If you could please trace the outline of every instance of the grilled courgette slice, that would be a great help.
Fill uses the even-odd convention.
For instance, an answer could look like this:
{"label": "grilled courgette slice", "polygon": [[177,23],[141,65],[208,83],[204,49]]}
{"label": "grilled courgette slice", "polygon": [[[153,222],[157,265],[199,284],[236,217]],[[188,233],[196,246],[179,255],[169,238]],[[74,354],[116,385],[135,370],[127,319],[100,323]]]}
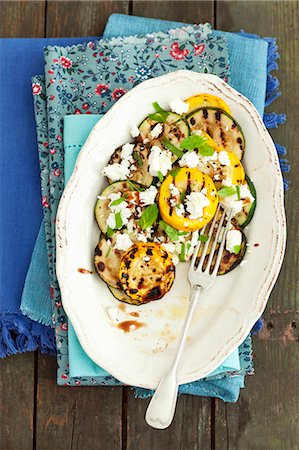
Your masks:
{"label": "grilled courgette slice", "polygon": [[121,259],[124,252],[117,250],[113,248],[115,244],[115,239],[114,235],[108,240],[104,235],[101,239],[95,249],[94,256],[94,263],[96,270],[98,274],[103,280],[106,283],[110,286],[116,288],[121,288],[121,285],[119,284],[118,271]]}
{"label": "grilled courgette slice", "polygon": [[186,117],[191,131],[201,130],[205,132],[220,146],[226,150],[235,154],[240,161],[242,159],[245,147],[245,139],[241,128],[231,115],[219,108],[213,108],[210,107],[206,108],[201,108],[193,112]]}
{"label": "grilled courgette slice", "polygon": [[[150,150],[148,146],[141,143],[137,143],[134,148],[132,155],[134,161],[133,162],[130,168],[130,175],[129,179],[133,181],[148,187],[152,184],[153,176],[149,172],[148,158],[149,156]],[[122,146],[117,148],[111,157],[109,164],[120,163],[121,161],[121,156]],[[108,178],[109,183],[113,182]]]}
{"label": "grilled courgette slice", "polygon": [[[164,140],[166,140],[179,149],[181,143],[183,139],[189,136],[189,128],[186,122],[177,114],[173,113],[169,113],[165,122],[161,122],[162,130],[161,134],[157,137],[152,137],[151,132],[159,122],[149,118],[147,118],[140,124],[139,128],[140,132],[140,136],[143,141],[147,139],[151,141],[152,145],[159,145]],[[177,159],[175,156],[173,160]]]}
{"label": "grilled courgette slice", "polygon": [[113,296],[118,300],[125,303],[138,306],[141,303],[137,300],[135,300],[131,298],[127,295],[126,294],[123,289],[117,288],[112,287],[108,285],[108,287]]}
{"label": "grilled courgette slice", "polygon": [[132,299],[140,304],[144,304],[161,298],[168,292],[172,285],[175,277],[175,268],[170,255],[163,247],[155,243],[142,243],[138,242],[131,247],[123,256],[120,264],[119,273],[119,279],[126,294]]}
{"label": "grilled courgette slice", "polygon": [[106,187],[100,194],[95,206],[95,217],[99,227],[104,234],[107,232],[107,219],[110,213],[109,207],[108,206],[110,202],[109,195],[120,192],[122,196],[128,191],[134,191],[135,187],[131,181],[119,181],[111,184]]}
{"label": "grilled courgette slice", "polygon": [[[218,198],[215,186],[211,178],[203,173],[197,168],[192,168],[182,167],[178,173],[168,175],[161,185],[159,193],[159,207],[162,218],[166,223],[178,230],[187,231],[193,231],[201,228],[211,221],[215,213],[218,203]],[[178,197],[182,205],[187,195],[191,194],[193,192],[199,192],[205,189],[206,191],[205,195],[209,201],[209,205],[204,207],[202,217],[195,219],[189,219],[184,207],[184,215],[179,215],[177,206],[173,201],[172,190],[172,184],[178,189],[179,193]]]}
{"label": "grilled courgette slice", "polygon": [[253,183],[247,175],[246,175],[245,179],[246,179],[247,184],[251,194],[254,198],[254,202],[249,202],[244,205],[241,212],[235,215],[235,219],[237,220],[238,225],[244,228],[249,224],[253,217],[256,207],[256,191]]}
{"label": "grilled courgette slice", "polygon": [[216,96],[209,94],[199,94],[188,98],[184,101],[189,105],[188,113],[190,113],[201,108],[207,108],[214,107],[219,108],[230,114],[231,114],[231,112],[227,104],[220,98]]}

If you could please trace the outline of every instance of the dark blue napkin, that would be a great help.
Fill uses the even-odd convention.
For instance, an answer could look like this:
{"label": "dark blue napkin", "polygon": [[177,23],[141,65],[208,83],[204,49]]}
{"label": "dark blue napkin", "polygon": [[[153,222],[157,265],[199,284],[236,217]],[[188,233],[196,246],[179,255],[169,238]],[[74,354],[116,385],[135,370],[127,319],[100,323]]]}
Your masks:
{"label": "dark blue napkin", "polygon": [[1,217],[0,226],[0,260],[1,272],[0,285],[1,289],[0,304],[0,357],[15,353],[34,350],[39,347],[43,351],[50,351],[55,349],[53,333],[48,327],[32,321],[20,313],[20,302],[26,274],[42,218],[38,155],[36,144],[35,123],[31,87],[31,76],[44,71],[43,47],[47,45],[70,45],[82,42],[84,38],[48,38],[46,39],[0,39],[0,52],[1,56],[0,75],[0,198]]}

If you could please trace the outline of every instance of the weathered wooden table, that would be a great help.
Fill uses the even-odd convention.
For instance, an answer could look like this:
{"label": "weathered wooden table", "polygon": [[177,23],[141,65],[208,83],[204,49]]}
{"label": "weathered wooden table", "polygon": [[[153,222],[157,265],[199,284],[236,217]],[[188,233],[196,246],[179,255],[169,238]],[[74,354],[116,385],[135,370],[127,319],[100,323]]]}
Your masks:
{"label": "weathered wooden table", "polygon": [[144,422],[144,414],[148,401],[135,399],[130,389],[102,387],[60,388],[55,385],[55,358],[34,353],[10,357],[1,362],[1,423],[0,446],[2,450],[44,449],[117,450],[172,450],[211,449],[299,449],[299,419],[298,258],[298,174],[295,167],[298,156],[298,93],[299,68],[298,61],[298,43],[299,3],[293,1],[68,1],[0,1],[1,37],[100,36],[110,15],[115,12],[183,21],[191,23],[208,21],[216,28],[228,31],[244,30],[266,36],[276,36],[281,54],[278,76],[281,82],[282,95],[268,110],[287,113],[288,123],[272,132],[274,140],[286,146],[293,169],[289,175],[290,189],[286,196],[288,227],[288,246],[284,265],[265,312],[265,327],[258,337],[254,337],[255,375],[249,378],[237,404],[226,404],[214,399],[183,396],[179,398],[175,420],[169,429],[162,431],[151,430]]}

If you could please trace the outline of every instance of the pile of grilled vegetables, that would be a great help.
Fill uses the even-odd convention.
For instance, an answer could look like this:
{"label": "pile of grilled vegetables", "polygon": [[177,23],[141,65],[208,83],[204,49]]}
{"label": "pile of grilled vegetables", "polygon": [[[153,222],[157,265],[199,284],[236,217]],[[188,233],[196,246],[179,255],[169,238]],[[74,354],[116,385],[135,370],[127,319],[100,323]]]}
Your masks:
{"label": "pile of grilled vegetables", "polygon": [[[174,281],[176,263],[190,260],[199,240],[205,242],[208,237],[200,231],[215,216],[218,204],[233,209],[233,216],[218,274],[225,274],[242,262],[246,249],[246,239],[243,231],[253,217],[256,203],[256,193],[252,182],[246,175],[241,162],[245,149],[245,139],[241,128],[232,116],[229,108],[222,99],[208,94],[200,94],[183,101],[178,100],[170,103],[171,112],[163,109],[157,102],[153,103],[153,112],[131,131],[132,141],[116,149],[107,165],[102,172],[108,179],[109,185],[98,195],[95,208],[95,217],[101,232],[100,239],[94,253],[94,262],[97,272],[117,299],[130,304],[139,305],[162,298],[170,289]],[[219,220],[223,211],[220,207]]]}

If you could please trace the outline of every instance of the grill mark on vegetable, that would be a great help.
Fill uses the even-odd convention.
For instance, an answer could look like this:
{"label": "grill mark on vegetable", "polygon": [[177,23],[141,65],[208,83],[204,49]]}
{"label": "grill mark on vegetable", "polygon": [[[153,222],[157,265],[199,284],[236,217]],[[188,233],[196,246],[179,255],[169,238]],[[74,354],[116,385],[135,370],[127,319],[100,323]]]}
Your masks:
{"label": "grill mark on vegetable", "polygon": [[129,269],[131,262],[129,259],[125,259],[124,262],[127,269]]}
{"label": "grill mark on vegetable", "polygon": [[170,207],[169,214],[169,216],[172,216],[173,212],[173,207]]}
{"label": "grill mark on vegetable", "polygon": [[122,278],[126,279],[127,281],[128,277],[127,273],[123,272],[122,274]]}
{"label": "grill mark on vegetable", "polygon": [[192,125],[196,124],[195,123],[195,119],[192,117],[191,116],[190,123]]}
{"label": "grill mark on vegetable", "polygon": [[208,126],[206,128],[206,132],[211,138],[212,136],[211,132]]}
{"label": "grill mark on vegetable", "polygon": [[117,283],[117,285],[121,290],[122,288],[122,284],[119,280]]}
{"label": "grill mark on vegetable", "polygon": [[102,256],[102,250],[97,246],[95,249],[95,255]]}
{"label": "grill mark on vegetable", "polygon": [[221,115],[220,111],[218,111],[215,113],[215,117],[217,121],[220,121],[221,117]]}
{"label": "grill mark on vegetable", "polygon": [[203,109],[203,115],[204,119],[207,119],[208,117],[208,113],[207,109]]}
{"label": "grill mark on vegetable", "polygon": [[137,289],[133,288],[135,289],[131,289],[128,291],[132,294],[136,294],[138,291],[138,289]]}
{"label": "grill mark on vegetable", "polygon": [[235,168],[239,167],[239,164],[235,164],[234,166]]}
{"label": "grill mark on vegetable", "polygon": [[146,253],[148,256],[152,256],[153,254],[153,250],[151,247],[147,249]]}
{"label": "grill mark on vegetable", "polygon": [[242,139],[239,137],[238,136],[237,141],[240,145],[242,143]]}
{"label": "grill mark on vegetable", "polygon": [[175,271],[175,269],[173,265],[169,265],[166,269],[166,273],[173,272]]}
{"label": "grill mark on vegetable", "polygon": [[231,127],[233,129],[237,127],[235,126],[237,126],[235,122],[234,122]]}
{"label": "grill mark on vegetable", "polygon": [[145,298],[147,300],[153,300],[161,298],[162,294],[160,286],[156,286],[150,290],[147,294]]}
{"label": "grill mark on vegetable", "polygon": [[143,287],[144,279],[145,278],[141,277],[138,284],[138,289],[141,289]]}
{"label": "grill mark on vegetable", "polygon": [[105,263],[101,261],[97,264],[98,271],[99,270],[101,272],[103,272],[105,269]]}
{"label": "grill mark on vegetable", "polygon": [[186,196],[190,194],[191,192],[191,173],[189,170],[188,175],[187,182],[186,195]]}

